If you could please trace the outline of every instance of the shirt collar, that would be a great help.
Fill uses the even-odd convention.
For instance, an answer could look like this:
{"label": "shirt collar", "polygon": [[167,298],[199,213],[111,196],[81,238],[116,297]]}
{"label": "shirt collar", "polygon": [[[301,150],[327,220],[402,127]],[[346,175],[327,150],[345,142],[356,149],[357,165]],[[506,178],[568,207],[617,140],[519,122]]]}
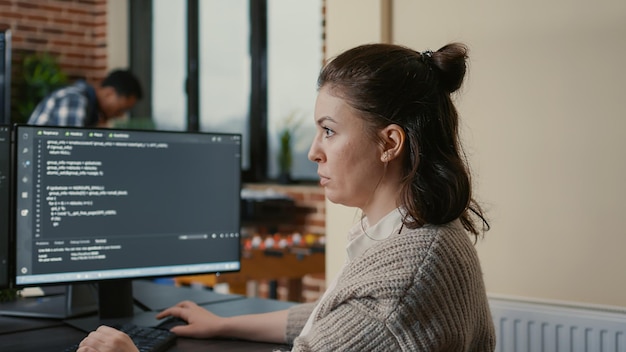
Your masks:
{"label": "shirt collar", "polygon": [[346,249],[349,261],[356,257],[357,257],[374,245],[386,239],[399,231],[402,224],[402,213],[400,208],[396,208],[385,216],[379,222],[372,226],[369,226],[369,223],[366,218],[354,225],[347,236],[349,241]]}

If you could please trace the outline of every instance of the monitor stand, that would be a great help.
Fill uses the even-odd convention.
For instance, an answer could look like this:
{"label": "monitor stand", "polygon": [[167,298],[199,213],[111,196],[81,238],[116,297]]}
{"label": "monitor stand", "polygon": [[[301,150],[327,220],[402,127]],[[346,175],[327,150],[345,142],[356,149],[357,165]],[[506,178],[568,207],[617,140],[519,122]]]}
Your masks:
{"label": "monitor stand", "polygon": [[92,314],[97,311],[97,299],[95,286],[92,284],[74,284],[61,287],[60,292],[38,297],[29,297],[19,298],[13,301],[5,302],[0,303],[0,315],[23,317],[48,318],[55,319],[64,319]]}
{"label": "monitor stand", "polygon": [[127,323],[143,326],[154,327],[161,322],[155,318],[157,312],[173,305],[183,300],[191,300],[199,304],[205,304],[239,300],[245,297],[240,295],[230,294],[220,294],[211,291],[155,284],[149,281],[126,279],[110,280],[98,282],[98,295],[99,299],[98,314],[89,316],[66,319],[64,323],[87,332],[91,331],[102,325],[117,325]]}
{"label": "monitor stand", "polygon": [[133,295],[133,279],[120,279],[114,280],[99,281],[97,285],[98,297],[97,314],[84,317],[77,317],[64,320],[64,323],[86,332],[92,331],[101,325],[116,325],[130,323],[137,325],[150,326],[154,326],[158,324],[158,320],[155,318],[156,312],[148,312],[146,308],[136,304]]}

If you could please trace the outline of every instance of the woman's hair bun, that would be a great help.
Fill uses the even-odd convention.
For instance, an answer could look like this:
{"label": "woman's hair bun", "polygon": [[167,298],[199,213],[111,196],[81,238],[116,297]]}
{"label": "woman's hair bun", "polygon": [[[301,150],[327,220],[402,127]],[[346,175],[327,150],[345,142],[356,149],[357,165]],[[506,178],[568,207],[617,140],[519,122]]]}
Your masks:
{"label": "woman's hair bun", "polygon": [[444,46],[435,52],[429,53],[429,60],[433,66],[439,73],[440,87],[443,90],[448,93],[454,92],[461,87],[467,68],[468,48],[464,44],[458,43],[451,43]]}

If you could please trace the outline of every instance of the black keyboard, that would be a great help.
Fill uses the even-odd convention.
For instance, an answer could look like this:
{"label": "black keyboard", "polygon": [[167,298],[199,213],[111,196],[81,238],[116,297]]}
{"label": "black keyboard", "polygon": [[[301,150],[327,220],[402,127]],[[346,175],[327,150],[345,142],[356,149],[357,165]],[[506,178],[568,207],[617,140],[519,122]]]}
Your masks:
{"label": "black keyboard", "polygon": [[[140,326],[129,324],[124,324],[126,325],[114,326],[113,327],[124,332],[129,335],[139,350],[141,352],[164,352],[174,345],[176,340],[176,335],[166,330],[162,329]],[[78,343],[66,349],[65,352],[75,352],[79,345]]]}

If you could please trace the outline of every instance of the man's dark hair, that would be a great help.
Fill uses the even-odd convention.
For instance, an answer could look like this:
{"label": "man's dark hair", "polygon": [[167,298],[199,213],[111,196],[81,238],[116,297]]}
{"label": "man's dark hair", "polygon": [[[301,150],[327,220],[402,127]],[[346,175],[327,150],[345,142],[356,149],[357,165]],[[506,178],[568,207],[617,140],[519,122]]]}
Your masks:
{"label": "man's dark hair", "polygon": [[105,87],[109,86],[114,88],[117,93],[122,96],[126,97],[135,96],[139,101],[142,97],[142,88],[138,78],[131,72],[127,70],[114,70],[101,82],[101,86]]}

